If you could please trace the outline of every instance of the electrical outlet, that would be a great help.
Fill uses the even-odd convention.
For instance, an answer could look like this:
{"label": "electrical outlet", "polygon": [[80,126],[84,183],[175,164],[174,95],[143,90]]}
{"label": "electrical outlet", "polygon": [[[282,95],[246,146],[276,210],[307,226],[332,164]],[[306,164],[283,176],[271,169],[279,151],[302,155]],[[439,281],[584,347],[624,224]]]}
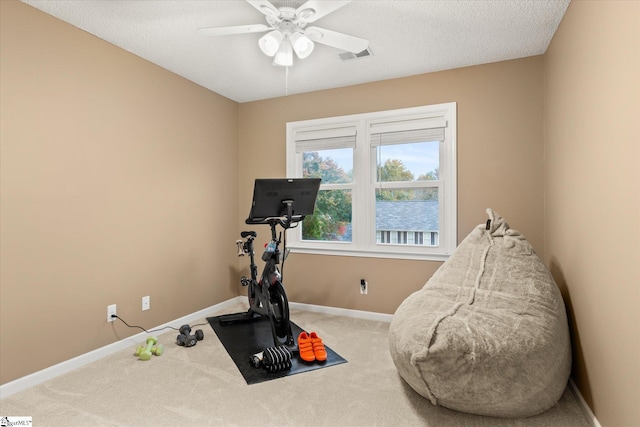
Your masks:
{"label": "electrical outlet", "polygon": [[360,282],[360,293],[364,295],[366,295],[368,292],[368,283],[364,280],[366,279],[361,279]]}
{"label": "electrical outlet", "polygon": [[112,315],[116,315],[116,304],[112,304],[107,307],[107,320],[108,322],[112,322],[116,319],[112,317]]}
{"label": "electrical outlet", "polygon": [[146,296],[142,297],[142,311],[145,311],[150,309],[150,296]]}

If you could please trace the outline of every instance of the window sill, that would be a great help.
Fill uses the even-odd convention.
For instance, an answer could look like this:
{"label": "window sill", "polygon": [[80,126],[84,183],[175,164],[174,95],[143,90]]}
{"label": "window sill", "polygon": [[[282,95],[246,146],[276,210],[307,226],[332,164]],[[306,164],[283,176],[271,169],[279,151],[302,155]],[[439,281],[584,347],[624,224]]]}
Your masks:
{"label": "window sill", "polygon": [[394,252],[378,250],[363,250],[324,248],[316,248],[302,247],[288,244],[286,249],[294,253],[333,256],[343,256],[354,257],[375,258],[398,259],[445,262],[451,254],[427,254],[423,252]]}

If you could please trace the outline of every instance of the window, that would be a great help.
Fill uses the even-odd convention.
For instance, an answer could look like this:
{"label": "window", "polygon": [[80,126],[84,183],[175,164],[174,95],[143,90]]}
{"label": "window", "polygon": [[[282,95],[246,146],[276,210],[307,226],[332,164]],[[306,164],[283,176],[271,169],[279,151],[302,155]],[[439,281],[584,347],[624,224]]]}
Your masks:
{"label": "window", "polygon": [[456,103],[429,106],[287,123],[287,177],[316,177],[322,179],[314,214],[306,219],[288,234],[288,247],[297,252],[439,260],[446,259],[456,246]]}
{"label": "window", "polygon": [[405,231],[398,231],[397,234],[397,243],[402,244],[407,244],[407,232]]}
{"label": "window", "polygon": [[415,244],[419,245],[423,245],[424,243],[424,232],[414,232],[414,240]]}

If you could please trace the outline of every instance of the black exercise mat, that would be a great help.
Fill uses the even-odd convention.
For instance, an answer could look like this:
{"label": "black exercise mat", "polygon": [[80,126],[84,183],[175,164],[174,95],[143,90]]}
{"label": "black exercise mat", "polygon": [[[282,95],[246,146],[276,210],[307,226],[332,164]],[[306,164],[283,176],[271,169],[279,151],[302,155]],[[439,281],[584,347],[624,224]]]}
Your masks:
{"label": "black exercise mat", "polygon": [[[255,384],[274,379],[348,362],[332,350],[325,344],[327,355],[327,361],[308,363],[300,360],[297,352],[293,354],[291,370],[273,373],[268,372],[262,367],[256,368],[251,364],[250,356],[274,345],[270,323],[267,317],[259,317],[253,320],[222,325],[218,316],[206,318],[248,384]],[[291,321],[293,335],[296,340],[302,329]]]}

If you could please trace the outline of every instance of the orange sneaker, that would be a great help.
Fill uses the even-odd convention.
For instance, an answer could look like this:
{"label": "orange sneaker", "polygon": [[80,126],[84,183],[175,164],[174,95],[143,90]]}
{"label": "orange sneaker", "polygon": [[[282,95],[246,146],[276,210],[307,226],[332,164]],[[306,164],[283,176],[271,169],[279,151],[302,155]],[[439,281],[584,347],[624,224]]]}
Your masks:
{"label": "orange sneaker", "polygon": [[307,362],[313,362],[316,358],[314,352],[312,341],[309,335],[303,330],[299,335],[298,339],[298,343],[299,353],[301,359]]}
{"label": "orange sneaker", "polygon": [[321,338],[317,336],[316,332],[312,332],[308,335],[312,344],[313,352],[316,360],[321,362],[327,360],[327,355],[326,350]]}

